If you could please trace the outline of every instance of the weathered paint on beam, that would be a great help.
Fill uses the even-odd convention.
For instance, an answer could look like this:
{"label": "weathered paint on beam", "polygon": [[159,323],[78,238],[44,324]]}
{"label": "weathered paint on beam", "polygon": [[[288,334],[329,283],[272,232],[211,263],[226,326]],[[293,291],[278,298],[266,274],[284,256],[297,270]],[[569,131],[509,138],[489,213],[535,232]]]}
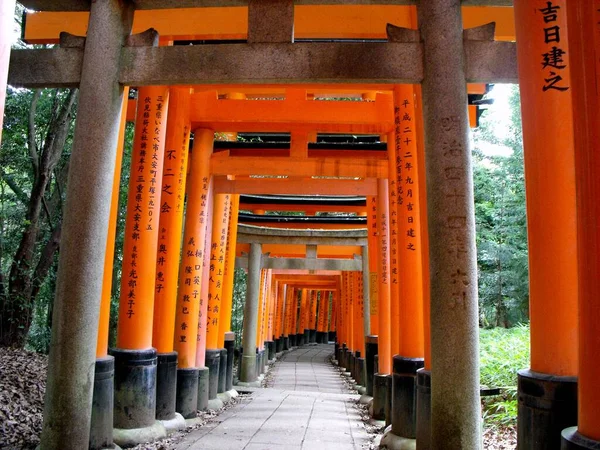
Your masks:
{"label": "weathered paint on beam", "polygon": [[[318,259],[296,258],[287,258],[269,257],[263,254],[261,268],[265,269],[288,270],[348,271],[357,271],[361,270],[362,264],[362,260],[360,257],[352,259],[340,259],[322,258]],[[247,257],[236,257],[236,268],[242,268],[246,269],[248,265]]]}
{"label": "weathered paint on beam", "polygon": [[[181,8],[229,6],[247,6],[248,0],[134,0],[137,9],[166,9]],[[20,0],[20,3],[32,10],[41,11],[89,11],[90,7],[90,0]],[[415,0],[295,0],[295,5],[413,5],[418,2]],[[512,6],[512,0],[463,0],[463,5],[468,6]]]}
{"label": "weathered paint on beam", "polygon": [[228,180],[226,176],[215,176],[214,181],[214,193],[221,193],[246,194],[278,194],[301,195],[347,195],[374,196],[377,192],[375,178],[369,178],[358,180],[330,179],[323,178],[317,179],[273,178],[251,178]]}
{"label": "weathered paint on beam", "polygon": [[[215,175],[258,175],[281,176],[319,176],[373,178],[387,178],[388,162],[384,160],[357,160],[353,158],[301,158],[285,157],[269,159],[270,164],[265,164],[265,157],[221,157],[211,159],[211,172]],[[264,131],[270,131],[266,125]]]}
{"label": "weathered paint on beam", "polygon": [[[423,75],[422,60],[422,46],[418,43],[300,43],[296,44],[242,44],[160,47],[148,48],[140,47],[122,49],[120,82],[127,86],[235,83],[253,84],[324,83],[381,83],[385,84],[420,83]],[[38,50],[14,50],[11,55],[9,84],[24,87],[75,87],[79,84],[83,49],[42,49]],[[517,81],[515,44],[507,42],[490,42],[470,41],[465,43],[468,79],[472,82],[513,82]]]}

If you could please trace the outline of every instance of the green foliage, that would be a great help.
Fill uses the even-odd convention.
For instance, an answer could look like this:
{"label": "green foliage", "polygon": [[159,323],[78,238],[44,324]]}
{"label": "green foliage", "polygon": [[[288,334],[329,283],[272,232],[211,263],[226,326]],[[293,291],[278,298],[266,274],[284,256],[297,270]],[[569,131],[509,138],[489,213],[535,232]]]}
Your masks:
{"label": "green foliage", "polygon": [[247,273],[242,269],[236,267],[234,275],[234,283],[232,309],[232,321],[231,328],[235,335],[235,346],[240,347],[241,345],[243,329],[243,316],[246,297],[247,281]]}
{"label": "green foliage", "polygon": [[[474,166],[475,208],[477,231],[476,239],[478,256],[480,315],[480,324],[485,327],[494,326],[509,327],[528,320],[529,290],[528,285],[527,231],[522,140],[518,90],[515,85],[511,90],[510,99],[511,115],[508,128],[503,136],[496,137],[494,118],[482,117],[480,128],[474,132]],[[510,150],[509,156],[488,156],[483,149],[491,144]]]}
{"label": "green foliage", "polygon": [[516,425],[517,407],[517,371],[529,366],[529,326],[522,324],[509,329],[501,328],[487,329],[480,329],[480,373],[481,384],[490,387],[503,389],[501,396],[483,397],[484,419],[487,426],[510,425]]}

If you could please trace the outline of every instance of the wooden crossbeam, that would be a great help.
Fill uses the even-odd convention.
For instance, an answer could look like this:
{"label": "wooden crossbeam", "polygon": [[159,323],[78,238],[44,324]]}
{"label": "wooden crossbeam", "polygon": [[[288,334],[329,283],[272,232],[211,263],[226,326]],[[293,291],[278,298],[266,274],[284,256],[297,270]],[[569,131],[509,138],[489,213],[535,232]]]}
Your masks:
{"label": "wooden crossbeam", "polygon": [[246,176],[251,175],[307,177],[314,176],[343,177],[370,178],[388,178],[388,161],[379,159],[356,159],[351,157],[343,158],[302,158],[286,157],[276,158],[254,157],[221,157],[217,154],[211,160],[211,172],[215,175],[239,175]]}
{"label": "wooden crossbeam", "polygon": [[[416,84],[422,82],[422,48],[420,43],[299,43],[295,44],[243,44],[187,46],[148,48],[126,48],[122,49],[120,83],[130,86],[161,85],[183,85],[213,83],[273,84],[304,83],[310,82],[323,84],[350,83]],[[25,87],[75,87],[79,84],[83,51],[79,49],[41,49],[37,50],[15,50],[11,52],[9,79],[11,85]],[[467,76],[470,82],[517,82],[516,59],[516,45],[510,42],[487,42],[467,41],[465,45]]]}
{"label": "wooden crossbeam", "polygon": [[216,92],[203,92],[192,96],[190,115],[192,129],[207,128],[217,131],[246,132],[324,132],[362,134],[377,134],[384,135],[391,131],[394,125],[393,106],[393,99],[391,95],[377,95],[376,102],[321,101],[307,100],[305,96],[287,98],[283,100],[240,100],[218,99]]}
{"label": "wooden crossbeam", "polygon": [[[288,270],[308,270],[331,271],[358,271],[362,270],[362,262],[361,258],[345,259],[321,258],[323,259],[290,258],[272,257],[263,256],[261,264],[261,268],[267,269]],[[236,268],[248,268],[248,257],[236,257]]]}
{"label": "wooden crossbeam", "polygon": [[357,180],[331,179],[322,178],[318,179],[304,178],[244,178],[232,180],[228,180],[226,176],[216,176],[214,180],[214,192],[219,193],[258,194],[279,194],[302,195],[350,195],[373,196],[377,195],[377,182],[375,178],[370,178]]}
{"label": "wooden crossbeam", "polygon": [[[184,8],[214,7],[221,6],[247,6],[248,0],[135,0],[136,9],[161,9]],[[90,8],[90,0],[20,0],[20,3],[29,9],[39,11],[88,11]],[[295,0],[295,5],[313,5],[317,4],[340,5],[371,5],[375,4],[414,5],[418,0],[303,0]],[[463,5],[468,6],[512,6],[513,0],[463,0]]]}

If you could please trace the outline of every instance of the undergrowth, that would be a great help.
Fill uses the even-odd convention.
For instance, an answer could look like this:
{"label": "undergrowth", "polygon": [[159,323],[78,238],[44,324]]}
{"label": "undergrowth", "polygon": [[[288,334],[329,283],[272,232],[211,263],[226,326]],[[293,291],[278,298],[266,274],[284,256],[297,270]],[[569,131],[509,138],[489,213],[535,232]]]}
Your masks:
{"label": "undergrowth", "polygon": [[517,417],[517,371],[529,367],[529,325],[520,325],[509,329],[502,328],[486,329],[480,329],[480,356],[481,384],[494,388],[501,388],[501,395],[482,398],[485,427],[504,426],[515,426]]}

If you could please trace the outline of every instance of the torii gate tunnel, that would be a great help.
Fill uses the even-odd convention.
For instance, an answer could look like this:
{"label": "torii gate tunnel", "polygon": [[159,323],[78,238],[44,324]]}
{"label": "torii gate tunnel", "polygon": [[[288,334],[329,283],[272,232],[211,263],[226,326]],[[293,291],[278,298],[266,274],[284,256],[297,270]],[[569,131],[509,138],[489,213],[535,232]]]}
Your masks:
{"label": "torii gate tunnel", "polygon": [[[599,104],[600,0],[395,0],[20,0],[27,10],[23,33],[29,43],[58,43],[57,48],[9,50],[15,0],[0,1],[0,87],[3,111],[6,83],[23,87],[79,87],[80,95],[64,215],[41,448],[104,448],[160,436],[200,409],[215,407],[232,386],[233,340],[231,317],[234,266],[247,268],[248,280],[239,382],[253,384],[276,351],[310,342],[336,340],[336,358],[373,397],[373,417],[392,423],[384,440],[391,448],[450,449],[481,449],[477,280],[473,194],[469,125],[477,123],[477,103],[489,83],[508,82],[520,84],[524,141],[530,275],[531,365],[519,373],[518,449],[591,449],[600,447],[600,141]],[[116,349],[107,350],[110,292],[123,135],[126,121],[135,121]],[[308,216],[271,218],[265,211],[304,211]],[[261,133],[264,142],[238,142],[238,133]],[[321,212],[354,213],[353,217],[338,219],[316,215]],[[137,89],[137,98],[127,96],[130,87]]]}

